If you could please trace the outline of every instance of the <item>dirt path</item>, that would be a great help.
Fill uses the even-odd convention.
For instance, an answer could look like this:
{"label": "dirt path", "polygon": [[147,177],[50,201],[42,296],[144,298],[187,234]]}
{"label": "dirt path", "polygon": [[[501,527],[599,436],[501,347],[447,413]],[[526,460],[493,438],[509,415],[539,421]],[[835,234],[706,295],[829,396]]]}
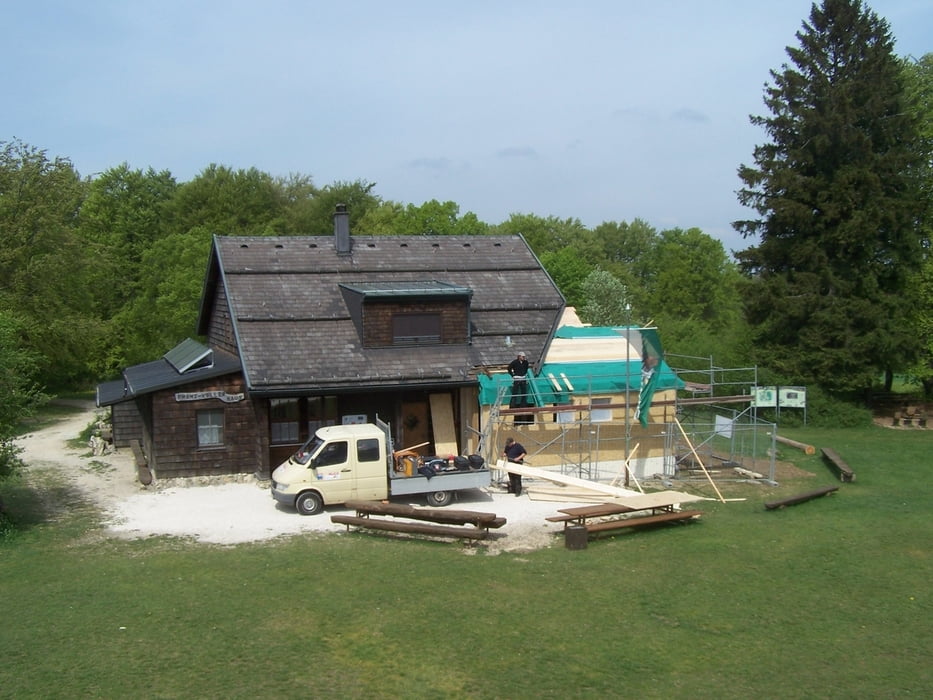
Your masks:
{"label": "dirt path", "polygon": [[[109,536],[135,538],[164,535],[188,538],[207,543],[226,544],[273,540],[298,534],[314,532],[345,532],[345,526],[331,523],[329,515],[341,511],[340,507],[330,508],[322,515],[305,517],[274,503],[265,484],[246,478],[233,483],[197,485],[196,480],[173,480],[144,487],[137,482],[132,454],[127,448],[102,456],[93,456],[88,446],[75,448],[68,445],[96,418],[93,403],[82,402],[81,411],[49,426],[32,432],[17,440],[23,451],[27,479],[40,486],[45,475],[51,474],[58,480],[69,481],[102,511],[102,524]],[[487,553],[531,551],[542,547],[563,546],[559,524],[547,523],[545,517],[570,503],[533,501],[525,496],[518,498],[491,488],[461,498],[460,507],[496,513],[507,518],[507,525],[496,533],[497,537],[481,545]]]}
{"label": "dirt path", "polygon": [[140,492],[142,487],[137,483],[133,459],[129,450],[117,451],[102,456],[93,456],[89,446],[72,447],[69,443],[75,440],[88,425],[96,420],[96,410],[92,401],[70,401],[69,404],[82,409],[49,426],[30,432],[15,441],[23,450],[21,457],[25,464],[27,477],[38,479],[43,472],[54,472],[70,480],[102,509],[107,509],[127,497]]}

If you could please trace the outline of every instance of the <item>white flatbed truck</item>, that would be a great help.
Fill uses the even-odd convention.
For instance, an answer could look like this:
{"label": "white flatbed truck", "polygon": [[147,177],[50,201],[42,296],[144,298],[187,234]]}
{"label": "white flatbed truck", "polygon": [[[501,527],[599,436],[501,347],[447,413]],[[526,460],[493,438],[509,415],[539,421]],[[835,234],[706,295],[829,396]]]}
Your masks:
{"label": "white flatbed truck", "polygon": [[490,471],[486,465],[476,466],[472,464],[464,469],[449,466],[445,460],[435,460],[445,465],[439,469],[429,465],[422,473],[412,468],[413,460],[409,457],[403,460],[396,459],[388,425],[377,418],[377,424],[357,424],[322,427],[295,453],[273,471],[271,489],[272,496],[277,502],[294,508],[303,516],[321,513],[325,505],[341,504],[350,501],[384,500],[396,496],[424,494],[429,505],[440,508],[452,502],[454,493],[460,490],[482,488],[490,485]]}

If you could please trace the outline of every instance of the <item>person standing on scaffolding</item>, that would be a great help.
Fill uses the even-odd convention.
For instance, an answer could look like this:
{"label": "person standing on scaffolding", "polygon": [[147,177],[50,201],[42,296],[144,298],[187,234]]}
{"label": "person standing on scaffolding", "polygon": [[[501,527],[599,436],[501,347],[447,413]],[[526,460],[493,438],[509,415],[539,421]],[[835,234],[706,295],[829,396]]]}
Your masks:
{"label": "person standing on scaffolding", "polygon": [[512,377],[513,381],[509,407],[516,408],[530,406],[527,393],[527,374],[529,369],[529,365],[524,352],[519,352],[516,357],[508,366],[508,373]]}

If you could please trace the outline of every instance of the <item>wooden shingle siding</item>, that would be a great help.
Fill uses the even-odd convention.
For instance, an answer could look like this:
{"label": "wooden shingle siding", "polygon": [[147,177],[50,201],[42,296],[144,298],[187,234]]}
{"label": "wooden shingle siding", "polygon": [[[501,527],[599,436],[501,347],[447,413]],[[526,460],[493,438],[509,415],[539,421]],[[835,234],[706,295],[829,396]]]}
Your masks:
{"label": "wooden shingle siding", "polygon": [[[204,476],[255,472],[264,461],[254,447],[261,443],[252,404],[246,399],[233,403],[226,403],[214,398],[192,401],[176,401],[174,389],[155,393],[153,397],[153,427],[152,452],[149,456],[150,467],[157,478]],[[224,445],[216,447],[197,448],[197,412],[203,409],[224,409]],[[240,377],[225,377],[215,381],[193,383],[184,387],[186,393],[221,391],[231,395],[246,391]]]}
{"label": "wooden shingle siding", "polygon": [[208,345],[235,354],[237,350],[232,320],[224,286],[218,286],[216,290],[212,313],[207,334]]}
{"label": "wooden shingle siding", "polygon": [[112,415],[113,443],[116,448],[129,447],[133,440],[143,443],[143,420],[135,401],[125,401],[112,405]]}
{"label": "wooden shingle siding", "polygon": [[393,318],[396,314],[427,313],[439,314],[441,321],[441,336],[438,342],[442,344],[464,344],[468,343],[467,330],[467,308],[464,302],[434,302],[430,303],[372,303],[364,305],[363,326],[364,330],[363,345],[367,347],[384,347],[393,345]]}

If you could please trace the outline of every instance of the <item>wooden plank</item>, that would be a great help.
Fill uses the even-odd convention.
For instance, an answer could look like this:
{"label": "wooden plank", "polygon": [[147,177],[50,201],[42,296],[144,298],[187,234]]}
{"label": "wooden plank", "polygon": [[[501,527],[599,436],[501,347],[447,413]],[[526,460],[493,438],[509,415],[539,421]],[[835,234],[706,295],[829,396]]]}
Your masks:
{"label": "wooden plank", "polygon": [[580,519],[580,516],[577,516],[569,514],[560,514],[558,515],[545,517],[546,521],[553,522],[570,522],[575,521]]}
{"label": "wooden plank", "polygon": [[443,456],[460,454],[457,441],[453,414],[451,393],[445,393],[430,394],[431,418],[434,438],[435,454]]}
{"label": "wooden plank", "polygon": [[414,534],[420,534],[432,536],[474,539],[485,539],[488,533],[485,529],[471,528],[464,527],[460,528],[447,526],[426,524],[357,516],[339,515],[333,515],[330,520],[335,523],[355,526],[368,529]]}
{"label": "wooden plank", "polygon": [[564,475],[546,470],[499,460],[496,465],[496,469],[515,473],[532,478],[538,478],[556,483],[579,487],[613,496],[626,496],[641,495],[634,491],[580,478]]}
{"label": "wooden plank", "polygon": [[584,517],[599,517],[631,512],[634,510],[624,505],[603,503],[589,506],[572,507],[558,510],[558,512],[577,518]]}
{"label": "wooden plank", "polygon": [[643,510],[659,508],[669,508],[684,503],[707,500],[703,497],[670,490],[663,491],[618,498],[614,501],[627,506],[634,510]]}
{"label": "wooden plank", "polygon": [[790,505],[794,505],[814,499],[834,492],[838,490],[839,486],[829,486],[794,496],[779,500],[770,502],[764,504],[766,509],[771,510]]}

